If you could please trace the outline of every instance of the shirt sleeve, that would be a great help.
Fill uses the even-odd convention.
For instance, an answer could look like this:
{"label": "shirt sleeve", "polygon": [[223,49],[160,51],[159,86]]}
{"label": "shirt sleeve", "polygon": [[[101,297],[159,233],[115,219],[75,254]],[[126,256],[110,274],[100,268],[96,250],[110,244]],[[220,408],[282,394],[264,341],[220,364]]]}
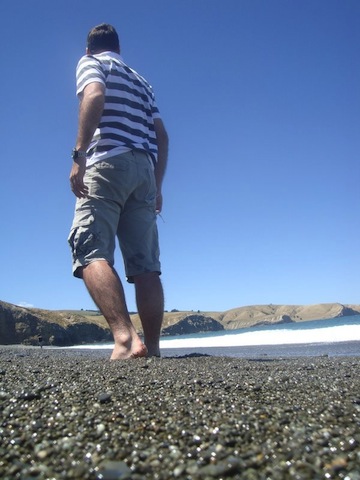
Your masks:
{"label": "shirt sleeve", "polygon": [[81,58],[77,66],[76,73],[76,95],[80,94],[88,84],[95,82],[101,83],[105,86],[106,77],[101,64],[97,59],[90,55],[86,55]]}
{"label": "shirt sleeve", "polygon": [[148,84],[150,96],[149,94],[149,96],[151,101],[150,102],[152,116],[154,119],[158,118],[162,118],[161,117],[158,107],[156,103],[155,95],[153,90],[151,86],[149,85]]}

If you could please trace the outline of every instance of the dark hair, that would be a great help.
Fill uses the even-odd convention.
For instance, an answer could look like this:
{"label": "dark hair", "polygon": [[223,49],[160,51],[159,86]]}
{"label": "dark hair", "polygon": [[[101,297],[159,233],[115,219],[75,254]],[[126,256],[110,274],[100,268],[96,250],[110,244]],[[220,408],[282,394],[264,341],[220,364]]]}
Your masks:
{"label": "dark hair", "polygon": [[90,53],[95,53],[98,51],[113,51],[117,52],[120,48],[119,39],[118,35],[114,27],[108,24],[104,23],[94,27],[89,33],[87,39],[87,47]]}

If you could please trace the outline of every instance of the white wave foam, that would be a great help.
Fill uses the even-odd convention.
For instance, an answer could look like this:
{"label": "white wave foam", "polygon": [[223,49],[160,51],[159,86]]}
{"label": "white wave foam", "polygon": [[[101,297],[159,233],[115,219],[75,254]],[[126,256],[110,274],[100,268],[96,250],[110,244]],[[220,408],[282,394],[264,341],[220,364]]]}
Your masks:
{"label": "white wave foam", "polygon": [[161,339],[160,343],[162,348],[182,348],[205,347],[255,346],[264,345],[298,344],[315,343],[328,343],[360,340],[360,325],[343,325],[334,327],[311,329],[299,329],[295,330],[283,329],[257,331],[219,335],[191,337],[181,337],[165,339]]}

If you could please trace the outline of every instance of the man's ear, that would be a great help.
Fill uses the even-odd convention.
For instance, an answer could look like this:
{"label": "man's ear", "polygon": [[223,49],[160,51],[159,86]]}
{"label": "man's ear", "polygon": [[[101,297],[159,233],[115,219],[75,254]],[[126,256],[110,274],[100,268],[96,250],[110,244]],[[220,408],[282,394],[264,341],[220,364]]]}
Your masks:
{"label": "man's ear", "polygon": [[90,55],[91,53],[89,49],[90,48],[86,48],[86,55]]}

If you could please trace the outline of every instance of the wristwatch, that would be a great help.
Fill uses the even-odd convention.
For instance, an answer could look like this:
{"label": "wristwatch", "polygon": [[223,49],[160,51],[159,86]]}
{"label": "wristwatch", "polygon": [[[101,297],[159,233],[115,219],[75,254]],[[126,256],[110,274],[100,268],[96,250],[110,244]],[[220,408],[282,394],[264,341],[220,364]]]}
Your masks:
{"label": "wristwatch", "polygon": [[87,154],[87,152],[86,151],[78,150],[75,147],[72,151],[72,155],[71,155],[73,160],[75,160],[79,158],[86,158]]}

